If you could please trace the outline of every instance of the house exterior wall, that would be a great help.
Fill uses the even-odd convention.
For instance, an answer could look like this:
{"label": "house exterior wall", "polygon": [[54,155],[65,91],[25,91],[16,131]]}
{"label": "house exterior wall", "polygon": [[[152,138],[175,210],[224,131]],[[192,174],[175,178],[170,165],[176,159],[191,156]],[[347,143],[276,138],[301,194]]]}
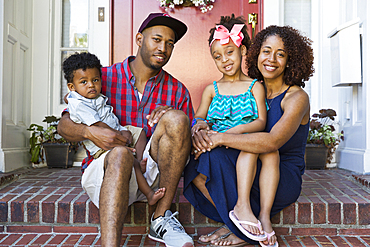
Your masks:
{"label": "house exterior wall", "polygon": [[[338,112],[339,128],[344,130],[345,141],[338,146],[336,161],[339,167],[361,173],[370,173],[370,122],[369,111],[370,103],[366,96],[370,95],[370,89],[367,85],[370,81],[370,69],[369,56],[370,38],[369,40],[370,27],[368,19],[370,15],[370,3],[366,0],[311,0],[311,36],[315,58],[315,74],[312,78],[310,90],[311,114],[322,108],[332,108]],[[56,25],[60,25],[54,20],[59,17],[53,14],[60,12],[59,1],[33,0],[33,7],[30,11],[33,17],[32,38],[32,75],[31,82],[32,86],[31,93],[31,122],[40,123],[44,116],[50,114],[57,114],[57,109],[53,99],[55,74],[58,66],[54,66],[57,58],[54,50],[59,48],[55,46],[55,39],[60,38],[56,30]],[[329,32],[339,25],[357,17],[361,18],[363,37],[362,44],[363,80],[362,85],[356,86],[333,88],[331,84],[330,40],[327,36]],[[273,24],[284,25],[284,0],[264,0],[264,27]],[[0,50],[0,93],[3,86],[3,51]],[[4,21],[0,18],[0,44],[3,48]],[[4,1],[0,0],[0,13],[4,13]],[[0,129],[0,146],[2,139],[4,129]],[[105,16],[108,20],[108,9]],[[2,105],[0,106],[1,113]]]}

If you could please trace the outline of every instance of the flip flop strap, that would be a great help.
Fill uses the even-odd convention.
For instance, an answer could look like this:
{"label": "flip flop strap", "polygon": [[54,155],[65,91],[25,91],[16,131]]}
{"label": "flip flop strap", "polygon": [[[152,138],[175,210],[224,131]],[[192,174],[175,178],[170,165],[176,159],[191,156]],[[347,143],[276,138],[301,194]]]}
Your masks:
{"label": "flip flop strap", "polygon": [[212,235],[221,229],[224,228],[228,230],[229,230],[227,226],[228,225],[224,225],[211,232],[206,235],[208,237],[212,236]]}
{"label": "flip flop strap", "polygon": [[257,224],[249,221],[244,221],[238,220],[239,223],[242,224],[254,226],[259,228],[260,231],[261,229],[261,222],[260,224],[259,220]]}

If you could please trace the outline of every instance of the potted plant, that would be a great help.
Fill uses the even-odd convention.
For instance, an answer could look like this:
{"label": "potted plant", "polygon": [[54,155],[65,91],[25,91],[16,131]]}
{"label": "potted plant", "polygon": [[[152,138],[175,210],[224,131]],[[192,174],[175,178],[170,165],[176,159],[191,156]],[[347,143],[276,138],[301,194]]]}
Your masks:
{"label": "potted plant", "polygon": [[313,114],[310,121],[310,127],[307,140],[306,150],[305,157],[306,165],[306,169],[324,169],[326,166],[326,164],[330,164],[337,146],[341,140],[344,140],[344,132],[342,131],[339,133],[335,133],[335,126],[334,128],[336,114],[335,110],[331,109],[322,109],[317,113]]}
{"label": "potted plant", "polygon": [[64,168],[73,167],[73,157],[76,152],[78,147],[78,143],[72,143],[68,142],[62,137],[57,133],[57,124],[60,118],[53,116],[46,116],[43,122],[47,122],[47,126],[46,130],[43,126],[36,124],[31,124],[27,130],[31,132],[30,142],[30,146],[31,162],[34,164],[38,164],[44,161],[44,153],[45,155],[48,168],[56,168],[54,167]]}

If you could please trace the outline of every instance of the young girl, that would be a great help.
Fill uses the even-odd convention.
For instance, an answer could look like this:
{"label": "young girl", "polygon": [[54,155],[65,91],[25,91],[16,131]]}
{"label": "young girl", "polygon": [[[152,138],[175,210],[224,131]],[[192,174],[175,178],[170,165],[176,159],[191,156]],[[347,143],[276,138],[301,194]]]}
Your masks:
{"label": "young girl", "polygon": [[[242,72],[242,57],[246,55],[247,49],[250,45],[250,41],[243,17],[232,17],[221,17],[220,24],[210,31],[211,35],[209,41],[212,56],[218,69],[223,75],[220,80],[209,85],[205,88],[200,105],[192,123],[192,135],[201,129],[209,129],[207,123],[212,124],[212,131],[239,134],[263,131],[266,125],[267,111],[264,86],[256,80],[252,80]],[[263,227],[252,211],[250,203],[250,194],[256,171],[258,157],[263,163],[260,177],[268,177],[268,180],[260,180],[261,203],[261,211],[259,218],[270,218],[270,213],[279,180],[279,158],[278,151],[271,153],[257,154],[240,151],[236,166],[238,194],[238,199],[233,211],[229,211],[229,217],[242,233],[249,238],[256,241],[264,241],[274,235],[270,220]],[[277,246],[276,238],[269,240],[271,246]],[[198,148],[193,152],[206,151]],[[269,233],[265,233],[262,229],[269,229]]]}

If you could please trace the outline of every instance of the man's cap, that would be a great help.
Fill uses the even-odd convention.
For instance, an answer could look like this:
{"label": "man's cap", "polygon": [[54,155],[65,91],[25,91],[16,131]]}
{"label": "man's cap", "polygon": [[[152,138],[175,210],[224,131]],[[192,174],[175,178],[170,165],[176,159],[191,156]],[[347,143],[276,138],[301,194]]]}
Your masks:
{"label": "man's cap", "polygon": [[148,15],[148,16],[143,22],[140,27],[138,31],[140,33],[141,33],[147,28],[154,26],[161,25],[166,26],[170,28],[174,31],[175,35],[175,43],[183,37],[187,30],[187,26],[182,22],[170,16],[166,13],[152,13]]}

